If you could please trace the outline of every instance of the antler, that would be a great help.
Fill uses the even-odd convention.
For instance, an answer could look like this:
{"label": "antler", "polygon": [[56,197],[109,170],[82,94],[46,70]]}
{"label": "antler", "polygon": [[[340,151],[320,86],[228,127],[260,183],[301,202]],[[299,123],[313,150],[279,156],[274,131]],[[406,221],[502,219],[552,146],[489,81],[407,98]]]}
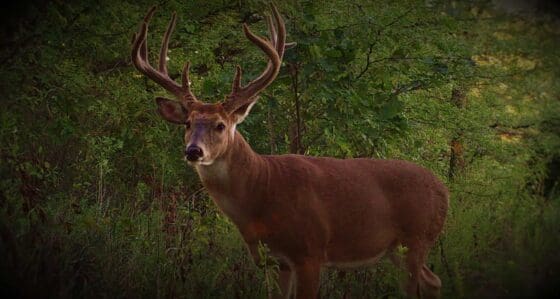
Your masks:
{"label": "antler", "polygon": [[190,90],[189,69],[190,65],[187,61],[183,69],[182,76],[182,86],[169,77],[167,67],[167,55],[169,39],[172,32],[175,26],[176,20],[176,13],[173,14],[163,38],[159,58],[159,65],[158,70],[154,69],[150,64],[148,60],[147,32],[149,22],[154,13],[156,6],[152,6],[146,14],[139,33],[134,35],[132,51],[132,61],[135,67],[142,73],[160,85],[181,100],[182,104],[186,105],[190,102],[197,100]]}
{"label": "antler", "polygon": [[[226,100],[223,105],[226,110],[231,112],[243,106],[251,103],[255,100],[258,93],[264,89],[275,79],[279,72],[285,48],[290,48],[293,44],[286,44],[285,40],[286,36],[285,24],[278,11],[274,5],[271,5],[274,19],[274,22],[271,16],[267,16],[267,20],[270,40],[267,40],[258,36],[251,32],[246,24],[243,24],[243,30],[246,37],[264,52],[268,56],[269,60],[267,66],[261,75],[249,83],[245,86],[241,87],[241,79],[242,71],[239,65],[236,67],[236,71],[232,87],[232,91]],[[277,27],[273,26],[275,21]]]}

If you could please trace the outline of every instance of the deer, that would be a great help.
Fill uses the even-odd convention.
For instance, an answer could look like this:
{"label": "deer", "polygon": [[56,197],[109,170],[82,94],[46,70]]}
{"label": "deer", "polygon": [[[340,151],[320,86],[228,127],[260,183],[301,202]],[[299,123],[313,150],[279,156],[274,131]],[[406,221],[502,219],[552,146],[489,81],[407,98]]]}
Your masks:
{"label": "deer", "polygon": [[[276,7],[271,4],[271,14],[266,16],[269,37],[265,38],[253,33],[245,22],[242,27],[245,37],[267,56],[267,65],[259,76],[246,84],[242,85],[242,68],[237,64],[230,95],[215,103],[198,100],[191,90],[189,75],[190,62],[186,62],[182,71],[182,84],[177,83],[170,77],[166,62],[169,40],[176,23],[176,12],[172,16],[163,37],[157,70],[149,63],[147,40],[148,25],[155,11],[155,6],[149,9],[132,43],[132,62],[137,70],[175,96],[175,100],[157,96],[157,110],[162,118],[171,123],[184,126],[184,158],[195,170],[212,200],[237,228],[253,258],[259,266],[258,246],[262,243],[266,245],[279,264],[278,283],[279,289],[268,295],[272,298],[318,298],[321,268],[330,267],[354,267],[372,265],[385,255],[406,272],[406,280],[402,286],[410,298],[439,297],[441,281],[426,264],[428,253],[443,229],[449,203],[449,193],[444,184],[428,169],[408,161],[365,158],[341,159],[290,154],[278,155],[261,155],[256,153],[236,128],[248,115],[262,91],[274,81],[280,71],[285,50],[293,44],[286,42],[286,30],[284,21]],[[407,249],[405,255],[395,253],[402,245]]]}

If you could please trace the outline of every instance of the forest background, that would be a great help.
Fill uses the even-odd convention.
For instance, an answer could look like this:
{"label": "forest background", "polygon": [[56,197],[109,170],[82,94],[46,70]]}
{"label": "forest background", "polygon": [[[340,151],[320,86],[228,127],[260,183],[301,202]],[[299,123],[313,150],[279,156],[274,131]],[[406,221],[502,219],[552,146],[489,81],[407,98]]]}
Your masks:
{"label": "forest background", "polygon": [[[238,232],[211,202],[195,174],[182,159],[182,128],[165,123],[155,112],[154,96],[167,94],[132,68],[130,61],[130,41],[148,7],[159,4],[148,36],[154,54],[173,10],[178,13],[178,23],[170,45],[169,64],[172,77],[177,78],[184,62],[190,59],[193,90],[204,99],[219,101],[229,92],[235,64],[241,64],[250,79],[264,67],[265,58],[241,33],[243,21],[264,35],[268,1],[253,0],[223,1],[97,1],[18,1],[3,9],[0,56],[0,293],[14,297],[53,298],[83,297],[88,298],[172,297],[195,298],[262,298],[273,286],[274,267],[258,267],[251,261]],[[434,171],[451,190],[451,206],[444,232],[429,256],[429,265],[443,279],[443,298],[559,297],[560,291],[560,51],[560,25],[556,7],[543,4],[537,14],[505,14],[488,1],[276,1],[287,22],[288,40],[299,44],[287,51],[279,78],[266,90],[246,121],[238,128],[259,154],[296,153],[315,156],[391,158],[411,160]],[[323,272],[320,295],[326,298],[399,298],[399,272],[384,260],[374,268]]]}

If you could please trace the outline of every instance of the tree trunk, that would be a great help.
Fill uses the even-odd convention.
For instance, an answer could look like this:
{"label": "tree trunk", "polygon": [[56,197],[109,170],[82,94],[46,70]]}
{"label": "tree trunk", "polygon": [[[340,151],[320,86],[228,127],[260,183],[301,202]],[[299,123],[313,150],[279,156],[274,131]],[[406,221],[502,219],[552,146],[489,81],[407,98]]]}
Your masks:
{"label": "tree trunk", "polygon": [[303,154],[305,151],[301,142],[302,136],[302,132],[303,122],[301,116],[301,103],[299,91],[299,77],[298,79],[299,71],[299,66],[297,62],[289,64],[290,70],[290,74],[292,81],[292,88],[294,100],[294,123],[291,125],[289,134],[290,140],[290,153],[297,154]]}
{"label": "tree trunk", "polygon": [[[460,173],[465,167],[464,153],[463,134],[464,136],[462,129],[459,129],[455,134],[451,141],[450,145],[451,153],[449,171],[448,176],[449,180],[453,180],[459,172]],[[465,109],[466,105],[466,97],[463,92],[459,89],[455,88],[452,92],[451,101],[461,110]]]}

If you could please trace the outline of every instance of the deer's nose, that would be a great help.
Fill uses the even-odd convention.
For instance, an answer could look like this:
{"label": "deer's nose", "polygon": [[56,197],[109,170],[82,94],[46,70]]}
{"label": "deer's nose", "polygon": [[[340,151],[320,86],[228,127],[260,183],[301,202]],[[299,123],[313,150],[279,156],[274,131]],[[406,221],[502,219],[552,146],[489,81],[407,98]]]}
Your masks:
{"label": "deer's nose", "polygon": [[186,150],[185,152],[187,160],[192,162],[195,161],[199,160],[203,155],[203,152],[201,148],[195,145],[190,145]]}

